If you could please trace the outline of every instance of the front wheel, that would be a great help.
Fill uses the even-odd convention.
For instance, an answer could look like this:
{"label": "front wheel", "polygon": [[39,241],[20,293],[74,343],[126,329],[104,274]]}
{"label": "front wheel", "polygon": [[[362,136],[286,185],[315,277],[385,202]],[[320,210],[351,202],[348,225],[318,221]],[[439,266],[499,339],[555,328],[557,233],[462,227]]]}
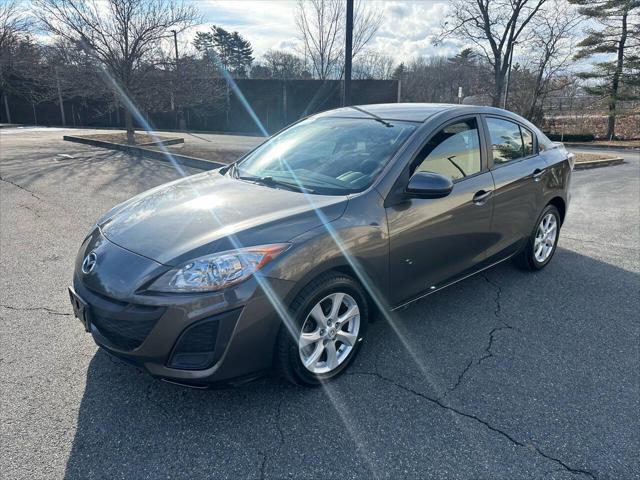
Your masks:
{"label": "front wheel", "polygon": [[527,242],[524,248],[515,259],[516,264],[523,269],[534,271],[544,268],[550,261],[556,250],[559,237],[561,222],[560,216],[557,208],[553,205],[547,205],[543,210],[539,217],[535,228]]}
{"label": "front wheel", "polygon": [[356,356],[366,331],[368,320],[368,309],[365,295],[361,288],[351,277],[338,273],[331,273],[314,281],[303,290],[294,301],[291,310],[291,326],[282,325],[277,347],[277,355],[281,373],[288,380],[298,385],[314,386],[335,377],[344,371]]}

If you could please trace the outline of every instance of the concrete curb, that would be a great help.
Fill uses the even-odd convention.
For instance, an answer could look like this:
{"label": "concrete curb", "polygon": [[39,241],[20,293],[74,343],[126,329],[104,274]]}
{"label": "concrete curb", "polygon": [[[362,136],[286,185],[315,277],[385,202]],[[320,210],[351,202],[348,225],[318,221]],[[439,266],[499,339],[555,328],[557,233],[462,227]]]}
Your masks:
{"label": "concrete curb", "polygon": [[137,145],[138,146],[142,147],[153,146],[160,146],[164,145],[165,146],[179,144],[184,143],[184,138],[172,138],[170,139],[160,140]]}
{"label": "concrete curb", "polygon": [[[259,132],[252,133],[248,132],[228,132],[216,130],[181,130],[166,128],[148,131],[143,129],[137,129],[136,131],[143,133],[155,132],[166,133],[178,133],[187,135],[192,134],[232,135],[233,136],[243,136],[267,138]],[[124,126],[112,127],[85,125],[80,126],[74,125],[49,124],[47,125],[37,125],[37,127],[43,127],[60,128],[72,130],[88,130],[121,131],[126,131]],[[32,127],[36,127],[36,125],[26,124],[14,124],[12,128],[16,126]]]}
{"label": "concrete curb", "polygon": [[205,170],[210,170],[222,167],[224,164],[208,160],[177,154],[163,152],[139,146],[123,145],[105,141],[65,135],[62,140],[78,143],[114,150],[120,151],[134,155],[142,156],[170,163],[178,162],[180,164],[189,167]]}
{"label": "concrete curb", "polygon": [[598,150],[621,150],[640,151],[640,147],[627,146],[605,145],[593,145],[588,143],[562,142],[565,147],[574,148],[580,148]]}
{"label": "concrete curb", "polygon": [[595,160],[583,162],[576,163],[574,166],[574,170],[578,170],[585,169],[596,168],[617,165],[624,163],[624,159],[620,157],[615,157],[617,158],[612,158],[599,160]]}

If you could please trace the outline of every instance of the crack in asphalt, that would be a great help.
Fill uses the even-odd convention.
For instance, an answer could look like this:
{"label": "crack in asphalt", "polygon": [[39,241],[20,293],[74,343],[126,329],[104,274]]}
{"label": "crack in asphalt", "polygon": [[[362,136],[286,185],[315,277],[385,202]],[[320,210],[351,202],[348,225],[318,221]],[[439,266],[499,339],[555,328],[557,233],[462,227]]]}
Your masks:
{"label": "crack in asphalt", "polygon": [[464,377],[473,364],[474,362],[473,358],[472,358],[464,369],[458,376],[458,378],[455,384],[451,387],[449,387],[448,392],[445,393],[444,398],[449,393],[457,389],[460,385],[461,384]]}
{"label": "crack in asphalt", "polygon": [[494,299],[495,305],[494,315],[503,326],[497,326],[492,329],[489,334],[489,341],[484,351],[485,351],[484,355],[477,360],[478,365],[485,360],[494,356],[492,350],[493,345],[495,340],[495,336],[498,332],[506,330],[518,330],[505,322],[501,316],[502,308],[501,301],[502,291],[502,287],[498,284],[490,279],[487,275],[482,275],[486,282],[493,286],[496,290],[496,295]]}
{"label": "crack in asphalt", "polygon": [[278,454],[285,442],[285,435],[281,423],[282,407],[284,403],[284,398],[282,398],[278,404],[276,409],[275,422],[275,426],[278,433],[279,441],[277,446],[272,454],[262,452],[263,458],[261,463],[260,474],[259,478],[262,480],[265,478],[266,468],[270,457]]}
{"label": "crack in asphalt", "polygon": [[485,360],[490,358],[494,356],[492,350],[493,345],[496,333],[505,330],[510,330],[514,329],[510,326],[506,325],[506,326],[495,327],[490,331],[489,336],[489,341],[484,351],[485,352],[476,362],[477,365],[479,365]]}
{"label": "crack in asphalt", "polygon": [[40,197],[32,191],[12,181],[7,179],[0,176],[0,181],[7,183],[16,187],[28,193],[35,198],[41,201],[43,201],[41,197]]}
{"label": "crack in asphalt", "polygon": [[502,308],[501,302],[502,292],[502,287],[490,279],[486,275],[482,275],[486,282],[496,289],[496,292],[494,300],[495,305],[494,312],[494,316],[497,318],[501,325],[493,327],[489,334],[489,339],[483,354],[479,358],[475,359],[472,358],[458,376],[457,380],[453,386],[449,387],[442,397],[443,399],[447,397],[447,395],[456,390],[462,383],[465,377],[474,364],[479,365],[486,360],[494,356],[492,349],[495,341],[495,337],[498,332],[506,330],[517,330],[503,320],[501,316]]}
{"label": "crack in asphalt", "polygon": [[39,212],[35,209],[27,205],[23,204],[19,204],[18,207],[21,207],[31,212],[38,218],[42,218]]}
{"label": "crack in asphalt", "polygon": [[9,305],[1,304],[0,303],[0,307],[11,310],[20,311],[40,311],[38,310],[44,311],[52,315],[65,316],[72,316],[72,313],[61,312],[51,309],[47,307],[17,307]]}
{"label": "crack in asphalt", "polygon": [[502,288],[500,285],[489,279],[489,277],[485,275],[482,275],[486,282],[488,283],[496,289],[496,295],[494,301],[496,306],[494,312],[494,316],[499,319],[502,308],[501,304]]}
{"label": "crack in asphalt", "polygon": [[265,478],[265,472],[266,464],[268,459],[268,455],[266,453],[262,453],[262,457],[263,457],[261,464],[260,471],[259,479],[262,480]]}
{"label": "crack in asphalt", "polygon": [[472,420],[483,425],[491,431],[500,435],[508,440],[514,445],[532,450],[544,458],[554,462],[568,472],[577,475],[583,475],[595,480],[597,480],[597,476],[591,471],[570,466],[560,459],[552,456],[542,451],[539,447],[532,443],[527,444],[517,439],[510,434],[491,424],[487,421],[473,414],[465,412],[445,403],[441,399],[431,397],[412,388],[399,383],[377,372],[352,372],[347,375],[360,375],[374,377],[398,388],[421,398],[432,404],[461,416]]}

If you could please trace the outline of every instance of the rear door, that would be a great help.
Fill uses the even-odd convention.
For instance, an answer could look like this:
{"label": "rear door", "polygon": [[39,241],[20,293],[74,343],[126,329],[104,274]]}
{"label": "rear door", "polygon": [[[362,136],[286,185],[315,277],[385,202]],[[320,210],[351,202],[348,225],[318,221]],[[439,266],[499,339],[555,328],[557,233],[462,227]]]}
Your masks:
{"label": "rear door", "polygon": [[485,128],[487,139],[489,165],[494,181],[492,232],[496,235],[496,241],[487,254],[490,260],[497,260],[513,253],[519,249],[523,242],[530,234],[542,207],[543,195],[543,180],[547,173],[546,164],[538,153],[537,141],[534,134],[526,127],[510,119],[494,116],[484,116]]}
{"label": "rear door", "polygon": [[490,227],[491,222],[493,179],[487,167],[479,116],[470,116],[452,120],[430,135],[399,180],[403,189],[411,175],[417,171],[434,172],[451,177],[454,183],[452,192],[447,197],[434,199],[403,197],[386,208],[390,239],[391,302],[395,305],[442,286],[465,271],[482,261],[488,247],[492,242]]}

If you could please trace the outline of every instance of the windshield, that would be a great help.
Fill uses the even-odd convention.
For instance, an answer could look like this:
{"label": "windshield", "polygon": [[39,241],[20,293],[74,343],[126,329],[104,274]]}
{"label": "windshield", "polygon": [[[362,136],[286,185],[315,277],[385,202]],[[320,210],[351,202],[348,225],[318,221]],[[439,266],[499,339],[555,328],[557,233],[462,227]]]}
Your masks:
{"label": "windshield", "polygon": [[332,195],[342,195],[364,190],[369,186],[391,157],[416,127],[415,123],[394,121],[389,122],[373,118],[339,118],[323,117],[304,120],[267,141],[239,163],[234,173],[236,177],[274,185],[295,186],[301,191],[312,193]]}

